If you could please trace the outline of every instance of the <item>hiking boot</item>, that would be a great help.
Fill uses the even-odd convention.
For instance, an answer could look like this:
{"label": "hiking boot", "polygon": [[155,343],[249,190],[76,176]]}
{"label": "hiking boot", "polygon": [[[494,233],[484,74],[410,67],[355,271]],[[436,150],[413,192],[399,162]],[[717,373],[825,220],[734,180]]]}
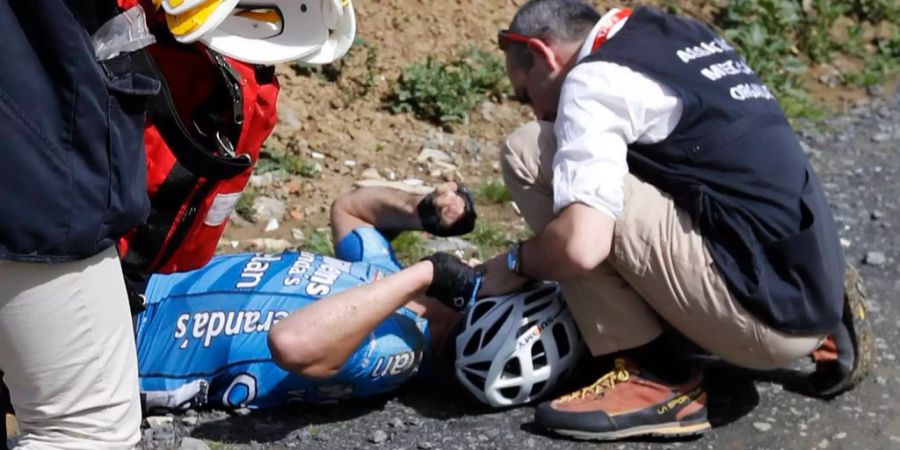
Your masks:
{"label": "hiking boot", "polygon": [[535,422],[559,434],[579,439],[612,440],[645,435],[666,437],[685,436],[702,433],[711,428],[707,415],[707,395],[702,386],[702,376],[698,375],[685,383],[674,386],[654,379],[648,374],[641,373],[633,363],[623,359],[616,359],[614,369],[589,386],[538,406],[535,413]]}
{"label": "hiking boot", "polygon": [[838,326],[810,356],[816,364],[816,370],[807,377],[806,384],[810,394],[821,397],[830,398],[850,389],[861,382],[874,365],[875,356],[874,335],[866,313],[866,296],[860,275],[852,265],[848,265],[845,277],[844,310],[841,322]]}

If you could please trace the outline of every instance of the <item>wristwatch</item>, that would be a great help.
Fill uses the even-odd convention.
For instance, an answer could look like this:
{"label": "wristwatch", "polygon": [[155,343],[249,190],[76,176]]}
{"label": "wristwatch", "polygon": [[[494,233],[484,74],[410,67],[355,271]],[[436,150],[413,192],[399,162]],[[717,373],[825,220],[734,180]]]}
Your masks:
{"label": "wristwatch", "polygon": [[521,256],[522,242],[520,241],[510,249],[507,253],[507,266],[509,270],[518,275],[524,276],[521,270],[521,266],[522,260]]}

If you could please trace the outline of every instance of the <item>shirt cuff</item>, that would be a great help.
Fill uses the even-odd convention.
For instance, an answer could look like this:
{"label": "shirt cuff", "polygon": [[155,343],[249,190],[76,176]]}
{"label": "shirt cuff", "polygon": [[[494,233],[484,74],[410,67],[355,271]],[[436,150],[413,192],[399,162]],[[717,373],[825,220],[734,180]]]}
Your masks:
{"label": "shirt cuff", "polygon": [[615,220],[621,214],[623,207],[624,190],[623,188],[624,178],[617,182],[613,181],[586,184],[569,181],[558,183],[554,182],[554,214],[558,214],[563,209],[573,203],[581,203],[593,208],[609,216]]}

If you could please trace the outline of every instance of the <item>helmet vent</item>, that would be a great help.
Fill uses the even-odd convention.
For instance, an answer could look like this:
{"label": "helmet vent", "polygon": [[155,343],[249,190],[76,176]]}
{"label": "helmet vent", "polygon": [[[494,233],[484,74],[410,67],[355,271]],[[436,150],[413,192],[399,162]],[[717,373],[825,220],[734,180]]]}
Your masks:
{"label": "helmet vent", "polygon": [[477,302],[470,316],[470,323],[474,323],[478,321],[489,311],[490,311],[495,304],[494,302],[487,301]]}
{"label": "helmet vent", "polygon": [[498,318],[484,334],[484,342],[491,342],[500,329],[506,322],[512,312],[513,308],[507,308],[505,312]]}
{"label": "helmet vent", "polygon": [[552,334],[557,345],[558,352],[560,359],[568,355],[571,349],[567,333],[566,334],[565,326],[561,323],[556,323],[552,328]]}
{"label": "helmet vent", "polygon": [[467,357],[472,355],[479,349],[479,345],[481,340],[481,330],[476,330],[467,343],[463,351],[463,355]]}
{"label": "helmet vent", "polygon": [[490,370],[491,362],[489,361],[481,361],[483,362],[472,363],[467,365],[467,368],[478,371],[487,372]]}
{"label": "helmet vent", "polygon": [[533,385],[530,392],[529,397],[533,399],[538,395],[539,395],[546,385],[546,381],[542,381]]}
{"label": "helmet vent", "polygon": [[526,310],[522,314],[522,316],[527,317],[534,317],[534,315],[552,306],[553,302],[546,301],[537,304]]}
{"label": "helmet vent", "polygon": [[502,378],[516,378],[521,376],[521,366],[518,358],[511,358],[504,366]]}
{"label": "helmet vent", "polygon": [[524,305],[529,305],[546,297],[548,290],[544,289],[533,292],[526,297],[523,302]]}
{"label": "helmet vent", "polygon": [[531,354],[533,363],[534,370],[537,370],[547,365],[547,357],[543,343],[541,340],[537,340],[534,344],[531,350]]}
{"label": "helmet vent", "polygon": [[521,387],[509,387],[500,389],[500,394],[504,397],[508,399],[512,399],[516,398],[521,390]]}
{"label": "helmet vent", "polygon": [[467,379],[471,383],[476,386],[483,387],[486,382],[485,378],[471,372],[465,370],[464,374]]}

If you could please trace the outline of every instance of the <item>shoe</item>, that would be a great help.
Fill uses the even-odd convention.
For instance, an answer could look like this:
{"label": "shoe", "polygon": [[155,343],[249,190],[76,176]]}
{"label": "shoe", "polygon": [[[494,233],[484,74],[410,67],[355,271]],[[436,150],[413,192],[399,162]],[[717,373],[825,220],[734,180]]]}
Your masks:
{"label": "shoe", "polygon": [[624,359],[616,359],[614,369],[589,386],[549,402],[539,405],[535,413],[535,422],[556,433],[578,439],[597,440],[615,440],[637,436],[675,437],[699,434],[711,428],[707,415],[707,395],[702,386],[702,376],[696,376],[684,384],[670,385],[654,379],[648,374],[642,374],[634,364]]}
{"label": "shoe", "polygon": [[835,330],[819,346],[810,356],[816,364],[816,370],[806,378],[807,390],[812,395],[825,398],[833,397],[852,388],[862,381],[874,365],[875,355],[875,340],[872,328],[867,318],[865,289],[858,271],[852,266],[848,266],[845,277],[844,310],[841,322]]}

